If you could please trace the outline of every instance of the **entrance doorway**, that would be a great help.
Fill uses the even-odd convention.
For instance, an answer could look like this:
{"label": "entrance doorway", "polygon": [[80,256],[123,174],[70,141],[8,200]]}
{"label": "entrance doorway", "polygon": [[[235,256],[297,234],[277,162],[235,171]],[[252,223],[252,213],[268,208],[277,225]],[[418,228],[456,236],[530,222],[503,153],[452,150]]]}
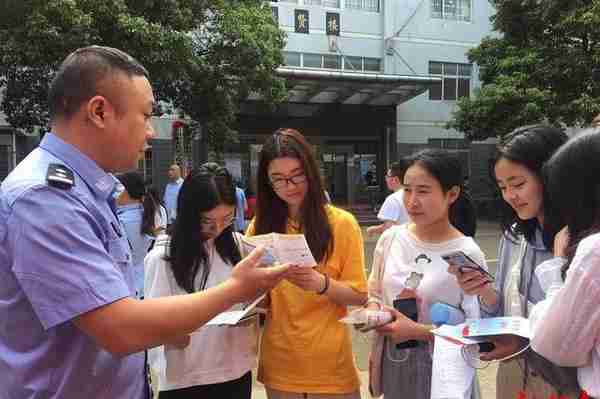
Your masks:
{"label": "entrance doorway", "polygon": [[353,178],[353,164],[354,152],[352,146],[342,145],[329,145],[321,148],[322,171],[325,181],[325,187],[329,193],[332,203],[346,205],[354,202],[354,195],[353,190],[351,190]]}

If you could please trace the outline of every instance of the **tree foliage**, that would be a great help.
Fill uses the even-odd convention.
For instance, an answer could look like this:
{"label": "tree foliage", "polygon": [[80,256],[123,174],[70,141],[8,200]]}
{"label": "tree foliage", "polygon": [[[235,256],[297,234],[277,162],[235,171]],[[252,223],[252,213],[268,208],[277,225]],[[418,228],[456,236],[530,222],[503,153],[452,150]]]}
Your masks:
{"label": "tree foliage", "polygon": [[149,70],[157,98],[168,102],[194,120],[201,123],[211,142],[216,148],[220,148],[235,129],[235,116],[241,101],[251,93],[259,94],[267,105],[276,103],[284,98],[285,90],[283,81],[275,75],[275,70],[282,62],[281,51],[284,45],[284,35],[273,21],[270,9],[259,0],[3,0],[0,4],[0,88],[4,95],[1,107],[11,125],[19,129],[30,130],[48,125],[47,98],[48,84],[62,59],[74,49],[93,44],[117,47],[137,58]]}
{"label": "tree foliage", "polygon": [[495,0],[497,12],[492,18],[493,25],[500,37],[488,37],[468,53],[469,60],[480,65],[480,78],[483,85],[472,98],[461,99],[447,127],[464,132],[468,138],[476,140],[501,136],[521,125],[540,122],[546,122],[560,126],[574,126],[588,124],[600,110],[600,0],[573,0],[568,2],[557,0]]}

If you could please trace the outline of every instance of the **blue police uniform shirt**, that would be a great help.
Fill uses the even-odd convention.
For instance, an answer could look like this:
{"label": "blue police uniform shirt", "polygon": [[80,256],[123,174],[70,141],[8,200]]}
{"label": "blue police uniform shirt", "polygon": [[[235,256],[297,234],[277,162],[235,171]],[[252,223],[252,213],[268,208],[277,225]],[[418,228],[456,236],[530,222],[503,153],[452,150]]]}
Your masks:
{"label": "blue police uniform shirt", "polygon": [[134,284],[138,298],[143,297],[144,291],[144,259],[153,238],[141,232],[143,217],[143,206],[140,202],[119,206],[117,211],[118,217],[124,228],[131,248],[132,256],[132,263],[134,274]]}
{"label": "blue police uniform shirt", "polygon": [[[100,348],[93,339],[76,327],[72,321],[77,316],[132,295],[134,291],[129,246],[110,201],[116,180],[82,153],[53,134],[47,133],[37,149],[33,151],[9,174],[0,187],[0,327],[0,399],[69,398],[127,398],[140,399],[146,396],[147,382],[144,376],[144,353],[138,353],[119,358]],[[57,187],[48,183],[46,175],[51,163],[62,164],[73,172],[74,184],[70,187]]]}

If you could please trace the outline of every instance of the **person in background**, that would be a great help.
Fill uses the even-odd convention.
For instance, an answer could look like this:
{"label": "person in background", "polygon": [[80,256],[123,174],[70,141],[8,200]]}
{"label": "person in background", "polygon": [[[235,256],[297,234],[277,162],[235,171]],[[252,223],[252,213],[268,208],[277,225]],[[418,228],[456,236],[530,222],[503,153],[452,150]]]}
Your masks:
{"label": "person in background", "polygon": [[244,190],[236,186],[235,188],[236,202],[236,210],[234,227],[236,231],[243,234],[245,230],[246,225],[245,220],[245,214],[248,209],[248,205],[244,191]]}
{"label": "person in background", "polygon": [[147,195],[154,201],[157,211],[156,210],[154,225],[155,228],[154,233],[154,237],[157,237],[161,234],[165,233],[167,228],[168,216],[166,207],[162,201],[157,188],[151,184],[147,184],[146,191]]}
{"label": "person in background", "polygon": [[[543,231],[545,224],[542,167],[557,149],[567,141],[567,136],[561,129],[542,125],[520,127],[504,137],[492,161],[491,178],[495,181],[503,200],[501,225],[503,233],[498,252],[498,266],[494,285],[480,272],[472,271],[456,274],[458,282],[466,293],[479,296],[482,312],[485,317],[518,316],[528,317],[532,306],[546,297],[535,273],[536,266],[552,257],[552,251],[545,242]],[[550,397],[558,394],[557,390],[545,381],[531,368],[526,356],[521,356],[499,364],[496,393],[497,399],[515,399],[521,390],[528,396]],[[482,360],[497,360],[516,353],[527,344],[517,336],[508,335],[492,340],[496,347],[493,351],[481,355]]]}
{"label": "person in background", "polygon": [[1,395],[6,398],[97,399],[144,399],[148,397],[144,350],[165,343],[178,342],[236,303],[250,300],[279,282],[291,266],[260,267],[264,250],[256,249],[232,269],[231,277],[219,285],[198,293],[141,301],[135,300],[130,248],[116,214],[114,195],[116,182],[112,174],[136,169],[140,157],[154,133],[151,121],[155,101],[147,70],[134,58],[118,49],[101,46],[91,46],[75,50],[60,64],[50,85],[48,103],[52,131],[46,133],[38,146],[4,179],[0,190],[0,348]]}
{"label": "person in background", "polygon": [[377,216],[383,223],[376,226],[371,226],[367,228],[367,234],[370,236],[383,233],[386,230],[394,225],[399,225],[408,222],[409,218],[404,205],[403,198],[404,192],[402,188],[402,183],[405,169],[401,162],[395,162],[389,168],[385,177],[387,187],[392,193],[385,200],[379,211]]}
{"label": "person in background", "polygon": [[594,128],[583,132],[571,139],[553,155],[544,167],[543,174],[549,205],[545,217],[558,220],[553,225],[567,224],[565,228],[557,235],[554,244],[554,258],[540,265],[536,273],[546,288],[546,299],[536,304],[532,310],[531,319],[533,334],[531,341],[532,348],[541,355],[561,366],[577,367],[577,379],[581,388],[591,397],[600,399],[600,170],[598,162],[600,158],[600,129]]}
{"label": "person in background", "polygon": [[[156,298],[204,291],[221,283],[229,277],[233,267],[241,258],[239,247],[240,236],[233,230],[236,213],[236,191],[230,174],[225,168],[213,163],[206,163],[188,174],[179,193],[178,217],[171,238],[160,239],[154,248],[145,258],[146,273],[145,292],[146,298]],[[256,362],[256,349],[257,333],[256,320],[234,326],[203,326],[179,342],[154,348],[149,351],[149,364],[158,377],[159,399],[212,398],[249,399],[251,395],[251,370]]]}
{"label": "person in background", "polygon": [[166,207],[168,215],[168,225],[173,224],[176,218],[177,212],[177,199],[179,191],[184,180],[181,177],[181,168],[176,164],[174,164],[169,167],[168,173],[168,177],[169,181],[166,186],[164,191],[163,202]]}
{"label": "person in background", "polygon": [[[474,214],[455,213],[454,209],[462,201],[470,201],[462,192],[462,169],[459,160],[447,151],[430,149],[418,152],[403,159],[406,168],[403,174],[404,192],[403,201],[410,219],[408,223],[387,229],[379,239],[374,252],[373,265],[369,281],[369,309],[390,309],[396,320],[376,330],[379,334],[371,360],[375,369],[371,369],[372,377],[379,374],[382,384],[378,389],[387,398],[429,399],[431,395],[432,369],[431,345],[433,340],[430,306],[439,301],[461,310],[469,318],[480,318],[479,304],[476,296],[465,294],[454,277],[447,270],[448,266],[442,255],[460,250],[486,268],[484,254],[474,240],[455,227],[462,224],[459,218],[473,218]],[[416,298],[418,321],[413,321],[392,307],[395,299]],[[398,349],[396,345],[412,340],[417,342],[415,347]],[[472,386],[475,398],[478,392],[475,378]]]}
{"label": "person in background", "polygon": [[361,306],[366,300],[366,283],[364,264],[363,242],[359,225],[351,214],[326,203],[320,173],[312,148],[300,132],[292,129],[279,129],[264,142],[260,155],[257,177],[257,206],[255,218],[248,228],[247,235],[257,235],[275,232],[285,234],[304,234],[313,255],[318,264],[316,267],[296,267],[291,270],[284,281],[270,292],[266,305],[268,309],[260,350],[258,378],[266,387],[267,396],[271,399],[298,398],[316,398],[355,399],[360,397],[360,382],[354,360],[349,329],[337,320],[346,315],[347,305]]}
{"label": "person in background", "polygon": [[245,214],[246,224],[250,223],[250,221],[254,218],[256,205],[256,196],[251,184],[250,183],[246,189],[245,194],[245,195],[247,202],[247,206],[248,204]]}
{"label": "person in background", "polygon": [[143,178],[138,172],[127,172],[116,176],[124,189],[120,193],[116,199],[118,217],[124,228],[132,253],[132,266],[134,270],[134,281],[137,297],[142,300],[144,293],[144,258],[155,236],[156,227],[155,224],[155,218],[157,210],[156,204],[150,196],[146,194],[145,186]]}

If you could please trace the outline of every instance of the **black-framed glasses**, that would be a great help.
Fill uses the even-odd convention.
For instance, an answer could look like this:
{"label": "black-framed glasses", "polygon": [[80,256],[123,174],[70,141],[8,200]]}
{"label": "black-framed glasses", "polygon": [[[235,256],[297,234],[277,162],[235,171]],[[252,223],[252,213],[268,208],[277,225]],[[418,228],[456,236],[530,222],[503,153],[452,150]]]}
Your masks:
{"label": "black-framed glasses", "polygon": [[289,183],[296,185],[298,185],[307,181],[307,176],[303,173],[301,174],[295,175],[288,178],[276,178],[271,180],[270,183],[274,190],[279,190],[283,189],[287,187]]}
{"label": "black-framed glasses", "polygon": [[[200,229],[202,233],[211,233],[217,231],[218,229],[217,221],[205,219],[200,219]],[[227,217],[223,219],[221,224],[222,226],[222,231],[234,224],[235,220],[235,213],[234,215]]]}

